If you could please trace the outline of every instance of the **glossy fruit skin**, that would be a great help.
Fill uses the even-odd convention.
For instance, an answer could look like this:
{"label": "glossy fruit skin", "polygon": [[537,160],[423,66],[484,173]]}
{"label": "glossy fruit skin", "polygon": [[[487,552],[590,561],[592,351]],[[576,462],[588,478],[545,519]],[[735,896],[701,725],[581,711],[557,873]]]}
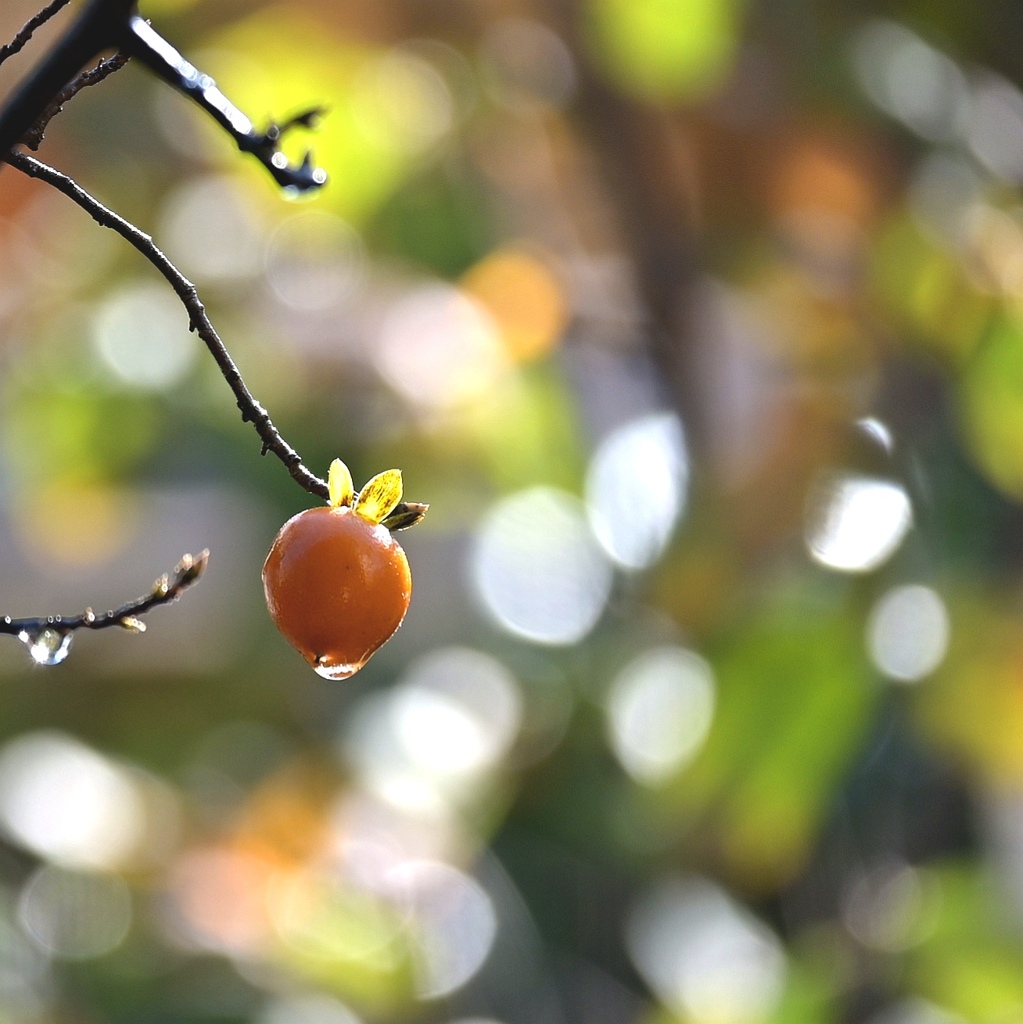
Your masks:
{"label": "glossy fruit skin", "polygon": [[269,613],[283,635],[321,675],[331,678],[348,678],[400,627],[411,598],[411,576],[405,553],[387,528],[368,521],[347,507],[319,507],[303,511],[287,521],[276,536],[264,565],[262,576]]}

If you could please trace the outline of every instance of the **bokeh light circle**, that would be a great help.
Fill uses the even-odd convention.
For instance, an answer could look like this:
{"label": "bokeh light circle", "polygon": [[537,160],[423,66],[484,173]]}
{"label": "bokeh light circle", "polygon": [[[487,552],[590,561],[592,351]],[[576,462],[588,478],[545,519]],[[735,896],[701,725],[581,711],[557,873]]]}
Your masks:
{"label": "bokeh light circle", "polygon": [[254,1024],[361,1024],[361,1019],[347,1006],[329,995],[318,993],[304,993],[279,997],[269,1002],[255,1019]]}
{"label": "bokeh light circle", "polygon": [[412,290],[392,306],[383,323],[375,358],[379,372],[394,389],[413,405],[435,410],[450,409],[481,398],[493,387],[507,366],[507,360],[495,324],[480,304],[448,284],[434,283]]}
{"label": "bokeh light circle", "polygon": [[646,784],[656,784],[676,773],[698,753],[710,729],[715,705],[715,686],[712,670],[704,659],[684,648],[665,646],[647,651],[628,663],[614,680],[606,701],[609,738],[617,758],[633,778]]}
{"label": "bokeh light circle", "polygon": [[348,297],[362,280],[365,270],[365,249],[361,238],[345,220],[326,211],[304,209],[284,221],[271,236],[265,255],[267,279],[276,297],[285,305],[299,311],[320,311],[329,309]]}
{"label": "bokeh light circle", "polygon": [[413,936],[416,940],[416,988],[420,998],[431,999],[446,995],[465,985],[480,969],[488,958],[497,935],[498,921],[496,910],[488,893],[476,879],[452,866],[438,861],[408,861],[392,870],[390,879],[395,895],[401,897],[409,910]]}
{"label": "bokeh light circle", "polygon": [[18,904],[18,920],[25,932],[40,949],[54,957],[72,960],[85,960],[105,955],[118,947],[127,936],[132,918],[131,896],[126,883],[115,875],[83,873],[45,864],[31,875],[21,891]]}
{"label": "bokeh light circle", "polygon": [[342,753],[369,791],[407,813],[441,813],[450,804],[460,802],[499,767],[519,732],[523,711],[518,682],[502,663],[486,653],[463,647],[439,648],[414,661],[397,685],[387,692],[375,691],[358,702],[347,720],[341,740]]}
{"label": "bokeh light circle", "polygon": [[656,882],[635,905],[627,923],[626,945],[637,969],[664,1004],[688,1020],[713,1021],[719,1024],[752,1024],[768,1019],[782,997],[787,971],[785,952],[775,933],[732,900],[721,888],[706,879],[669,877]]}
{"label": "bokeh light circle", "polygon": [[395,689],[392,700],[392,718],[398,741],[419,770],[443,776],[471,776],[492,768],[505,753],[517,734],[522,714],[520,693],[516,682],[506,667],[488,654],[467,648],[454,647],[434,651],[414,663],[403,683]]}
{"label": "bokeh light circle", "polygon": [[810,555],[819,563],[834,570],[853,573],[869,572],[879,567],[896,552],[912,525],[912,507],[906,491],[900,484],[888,479],[845,472],[832,472],[821,477],[812,491],[807,508],[805,538]]}
{"label": "bokeh light circle", "polygon": [[871,658],[878,669],[893,680],[909,683],[919,680],[933,672],[942,662],[947,652],[950,634],[949,616],[943,600],[933,589],[922,585],[911,584],[892,588],[881,597],[871,611],[867,628],[867,643]]}
{"label": "bokeh light circle", "polygon": [[188,320],[175,296],[166,287],[146,283],[127,286],[112,295],[98,307],[93,324],[93,337],[96,350],[104,363],[126,384],[148,390],[166,390],[182,381],[191,369],[198,351],[195,340],[188,330]]}
{"label": "bokeh light circle", "polygon": [[145,802],[129,772],[69,736],[56,732],[39,732],[23,735],[9,742],[0,755],[0,824],[11,838],[24,847],[56,863],[71,867],[102,869],[117,867],[133,856],[143,839],[145,828]]}
{"label": "bokeh light circle", "polygon": [[169,256],[185,274],[201,283],[235,281],[254,277],[260,272],[264,243],[264,230],[233,181],[228,177],[209,175],[187,180],[168,197],[162,210],[160,236]]}
{"label": "bokeh light circle", "polygon": [[617,429],[602,442],[595,452],[588,471],[586,485],[587,508],[594,532],[603,547],[619,566],[632,570],[650,566],[663,552],[685,504],[688,476],[688,466],[684,434],[678,417],[670,413],[659,413],[634,420]]}
{"label": "bokeh light circle", "polygon": [[485,607],[501,626],[512,633],[540,644],[567,645],[583,639],[597,623],[610,596],[613,573],[608,559],[592,535],[581,502],[565,492],[544,486],[518,492],[498,502],[480,525],[472,561],[473,577]]}

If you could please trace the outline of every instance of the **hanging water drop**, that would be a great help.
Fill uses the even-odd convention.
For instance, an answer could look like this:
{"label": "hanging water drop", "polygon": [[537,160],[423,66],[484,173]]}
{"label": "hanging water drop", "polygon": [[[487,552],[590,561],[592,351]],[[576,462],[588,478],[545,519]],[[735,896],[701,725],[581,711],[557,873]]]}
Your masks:
{"label": "hanging water drop", "polygon": [[72,633],[53,627],[46,627],[37,632],[22,631],[19,635],[19,639],[27,645],[31,658],[36,664],[50,666],[58,664],[64,661],[69,653],[72,641]]}
{"label": "hanging water drop", "polygon": [[352,663],[331,663],[328,658],[321,656],[316,659],[314,666],[314,671],[323,678],[333,680],[341,680],[349,678],[357,673],[365,665],[365,660]]}

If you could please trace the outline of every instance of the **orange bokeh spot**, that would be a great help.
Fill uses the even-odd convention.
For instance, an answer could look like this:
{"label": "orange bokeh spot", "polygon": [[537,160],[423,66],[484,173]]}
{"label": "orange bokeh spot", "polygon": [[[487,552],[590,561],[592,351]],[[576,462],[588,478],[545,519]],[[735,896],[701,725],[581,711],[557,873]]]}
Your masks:
{"label": "orange bokeh spot", "polygon": [[188,936],[204,946],[251,954],[258,952],[267,941],[272,930],[266,907],[267,892],[278,871],[275,865],[246,851],[236,851],[224,846],[213,846],[191,851],[180,860],[174,871],[172,890]]}
{"label": "orange bokeh spot", "polygon": [[793,140],[782,150],[775,165],[770,188],[770,204],[777,217],[801,210],[813,210],[844,218],[853,224],[864,226],[872,219],[879,201],[875,179],[875,171],[868,156],[852,142],[823,135],[807,135]]}
{"label": "orange bokeh spot", "polygon": [[567,321],[567,308],[563,288],[557,278],[544,261],[523,250],[509,248],[494,252],[468,271],[460,283],[463,291],[481,303],[490,314],[496,324],[503,343],[511,358],[520,362],[530,361],[547,353],[558,343]]}
{"label": "orange bokeh spot", "polygon": [[57,479],[21,496],[14,506],[14,521],[18,538],[29,557],[48,566],[82,568],[105,563],[122,551],[135,535],[136,503],[127,491],[103,484]]}

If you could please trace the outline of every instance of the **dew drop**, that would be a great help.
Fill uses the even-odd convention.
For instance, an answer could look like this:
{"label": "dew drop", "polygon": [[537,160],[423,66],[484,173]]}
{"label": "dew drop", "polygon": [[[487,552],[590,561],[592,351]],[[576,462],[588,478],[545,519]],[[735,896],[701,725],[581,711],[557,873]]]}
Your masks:
{"label": "dew drop", "polygon": [[69,653],[72,641],[72,633],[51,627],[47,627],[37,632],[22,631],[19,635],[19,639],[27,645],[31,658],[36,664],[50,666],[58,664],[64,661]]}
{"label": "dew drop", "polygon": [[325,658],[317,658],[313,665],[314,671],[323,678],[334,680],[341,680],[349,678],[358,672],[365,664],[365,660],[354,663],[328,664]]}

